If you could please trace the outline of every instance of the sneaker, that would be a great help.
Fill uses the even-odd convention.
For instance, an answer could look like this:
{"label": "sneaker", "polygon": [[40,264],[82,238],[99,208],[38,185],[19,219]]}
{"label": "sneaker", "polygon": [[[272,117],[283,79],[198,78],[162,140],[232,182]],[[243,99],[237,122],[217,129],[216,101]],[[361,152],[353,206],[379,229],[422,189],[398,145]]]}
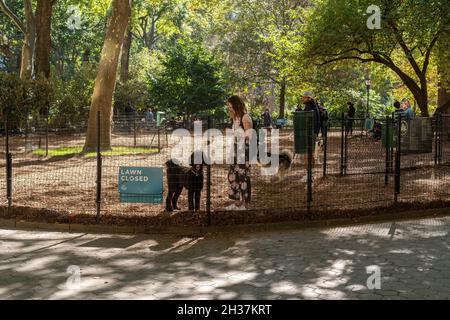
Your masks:
{"label": "sneaker", "polygon": [[247,209],[244,205],[239,207],[236,206],[236,211],[246,211]]}
{"label": "sneaker", "polygon": [[226,211],[233,211],[238,210],[238,206],[237,208],[236,204],[232,204],[225,208]]}

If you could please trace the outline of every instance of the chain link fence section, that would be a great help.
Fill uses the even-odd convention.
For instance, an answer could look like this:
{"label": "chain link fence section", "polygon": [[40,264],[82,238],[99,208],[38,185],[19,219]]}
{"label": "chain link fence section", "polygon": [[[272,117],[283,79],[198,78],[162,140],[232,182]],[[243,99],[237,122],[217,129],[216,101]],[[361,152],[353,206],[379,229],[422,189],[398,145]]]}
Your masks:
{"label": "chain link fence section", "polygon": [[[368,120],[348,119],[344,117],[330,120],[326,132],[317,136],[310,130],[305,138],[312,143],[303,154],[295,154],[295,129],[283,127],[280,131],[280,151],[289,153],[292,157],[290,167],[275,175],[267,176],[263,174],[261,164],[253,165],[250,172],[251,182],[251,201],[248,209],[255,212],[272,213],[287,211],[298,212],[340,210],[367,209],[389,206],[397,201],[404,203],[424,203],[434,201],[448,201],[450,186],[450,116],[442,116],[439,127],[429,119],[418,118],[405,123],[403,119],[401,128],[392,118]],[[172,151],[176,143],[170,135],[177,126],[159,125],[147,122],[143,117],[129,117],[115,118],[112,126],[111,143],[112,149],[83,153],[87,130],[85,126],[60,128],[34,123],[26,131],[15,131],[11,129],[10,148],[13,160],[13,205],[67,213],[85,213],[118,219],[128,215],[147,217],[167,214],[165,201],[172,183],[184,179],[185,172],[172,173],[172,178],[168,177],[167,163],[172,157]],[[162,204],[124,203],[120,200],[118,176],[120,167],[159,168],[163,170],[164,191]],[[220,214],[230,203],[229,164],[215,164],[203,167],[203,188],[200,200],[200,210]],[[0,132],[1,157],[0,162],[0,181],[6,181],[6,134]],[[189,193],[184,189],[177,204],[183,214],[189,209]],[[7,204],[6,183],[2,183],[0,190],[1,205]],[[211,123],[211,127],[225,133],[225,126]],[[397,135],[401,136],[401,153],[394,141]],[[189,170],[189,157],[185,156],[181,165]],[[208,127],[204,118],[204,132]],[[211,189],[209,198],[207,190],[209,184]],[[210,181],[207,173],[210,168]]]}

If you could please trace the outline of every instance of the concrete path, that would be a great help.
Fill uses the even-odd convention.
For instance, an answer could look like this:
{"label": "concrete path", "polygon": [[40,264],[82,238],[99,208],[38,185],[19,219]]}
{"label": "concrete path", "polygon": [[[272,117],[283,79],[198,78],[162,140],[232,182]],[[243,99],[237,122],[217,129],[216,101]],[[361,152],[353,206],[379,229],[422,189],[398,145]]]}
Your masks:
{"label": "concrete path", "polygon": [[202,237],[149,235],[135,236],[78,234],[34,231],[0,230],[0,299],[7,299],[450,299],[450,217],[415,221],[296,231],[277,231],[262,233]]}

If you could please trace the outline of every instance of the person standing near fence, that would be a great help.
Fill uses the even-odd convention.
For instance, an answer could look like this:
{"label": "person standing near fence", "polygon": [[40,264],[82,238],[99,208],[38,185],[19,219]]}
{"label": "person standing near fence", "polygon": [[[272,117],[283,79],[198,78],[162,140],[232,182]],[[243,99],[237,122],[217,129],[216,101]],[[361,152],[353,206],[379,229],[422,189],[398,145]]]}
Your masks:
{"label": "person standing near fence", "polygon": [[128,102],[125,108],[125,112],[127,125],[129,131],[132,132],[133,130],[133,123],[135,119],[135,111],[130,102]]}
{"label": "person standing near fence", "polygon": [[[228,175],[229,189],[228,194],[229,198],[235,202],[226,208],[226,210],[247,210],[251,200],[251,187],[250,170],[249,147],[253,125],[253,121],[247,112],[245,104],[240,96],[232,96],[227,101],[228,112],[233,124],[234,136],[234,149],[236,153],[234,156],[234,163],[230,167]],[[243,131],[245,135],[245,146],[243,151],[237,143],[238,134]],[[239,164],[237,160],[239,156],[237,155],[245,151],[245,164]]]}
{"label": "person standing near fence", "polygon": [[153,114],[152,109],[149,108],[146,113],[146,120],[149,124],[153,124],[154,120],[154,112]]}
{"label": "person standing near fence", "polygon": [[317,105],[319,109],[320,117],[320,130],[322,138],[323,139],[325,139],[325,134],[326,128],[328,125],[328,119],[329,121],[328,115],[328,111],[327,109],[322,103],[318,102]]}
{"label": "person standing near fence", "polygon": [[349,107],[347,115],[347,126],[346,131],[347,135],[353,135],[353,129],[354,119],[356,114],[356,110],[353,103],[349,101],[350,102],[347,102],[348,107]]}
{"label": "person standing near fence", "polygon": [[404,111],[406,120],[411,120],[415,118],[415,114],[409,101],[410,100],[404,99],[402,103],[402,108]]}
{"label": "person standing near fence", "polygon": [[269,109],[267,108],[263,114],[263,116],[262,114],[264,128],[271,128],[272,126],[272,118]]}
{"label": "person standing near fence", "polygon": [[[312,92],[305,92],[301,98],[305,108],[302,112],[313,112],[313,145],[315,145],[315,142],[319,134],[320,130],[320,112],[317,104],[315,100],[314,101],[314,96]],[[309,157],[306,152],[304,162],[305,160],[305,168],[307,168],[309,161]],[[314,169],[315,163],[315,158],[313,154],[312,159],[312,165]],[[302,179],[303,183],[307,181],[307,175]]]}
{"label": "person standing near fence", "polygon": [[403,118],[405,116],[405,112],[402,107],[402,104],[398,101],[396,100],[394,103],[394,109],[395,107],[394,113],[394,117],[397,118],[398,118],[399,115],[402,115]]}

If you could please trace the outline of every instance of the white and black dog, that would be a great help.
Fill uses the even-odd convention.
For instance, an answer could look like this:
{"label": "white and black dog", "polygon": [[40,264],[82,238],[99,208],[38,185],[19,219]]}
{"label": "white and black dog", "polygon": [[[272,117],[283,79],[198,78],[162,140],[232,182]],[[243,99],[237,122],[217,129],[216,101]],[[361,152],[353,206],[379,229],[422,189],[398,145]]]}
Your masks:
{"label": "white and black dog", "polygon": [[[267,157],[272,159],[277,156],[278,156],[278,167],[277,176],[279,181],[283,180],[286,173],[291,169],[293,161],[293,158],[292,153],[286,150],[282,150],[278,155],[272,154],[269,152],[267,153]],[[270,167],[271,163],[266,165],[262,164],[262,167]],[[260,158],[258,153],[258,162],[261,164]]]}

